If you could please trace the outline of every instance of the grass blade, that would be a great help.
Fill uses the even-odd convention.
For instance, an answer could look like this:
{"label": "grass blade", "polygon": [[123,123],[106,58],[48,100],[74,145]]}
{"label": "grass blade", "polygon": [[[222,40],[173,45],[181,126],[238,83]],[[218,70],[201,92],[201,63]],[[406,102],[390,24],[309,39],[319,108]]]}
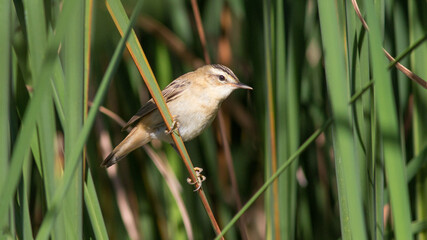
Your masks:
{"label": "grass blade", "polygon": [[279,176],[288,168],[301,153],[305,151],[308,146],[324,131],[328,128],[332,121],[328,120],[324,124],[321,128],[314,132],[288,159],[285,163],[282,164],[274,174],[266,180],[266,181],[262,186],[248,201],[242,208],[233,218],[223,229],[220,235],[216,236],[216,240],[220,239],[236,222],[247,210],[255,201],[263,193],[267,190],[267,188],[271,186],[274,181],[276,181]]}
{"label": "grass blade", "polygon": [[370,28],[368,35],[369,42],[371,50],[370,57],[372,65],[373,77],[375,84],[375,99],[377,104],[377,108],[380,132],[383,145],[386,175],[391,197],[391,206],[394,220],[395,232],[397,239],[412,239],[412,235],[410,229],[411,220],[408,193],[404,168],[404,157],[401,150],[399,132],[396,109],[392,86],[389,75],[387,72],[387,65],[383,55],[381,43],[382,43],[379,24],[379,20],[374,11],[374,7],[372,1],[365,1],[367,16],[367,22]]}
{"label": "grass blade", "polygon": [[[264,0],[263,3],[263,28],[264,52],[265,84],[266,94],[265,94],[267,106],[265,110],[265,118],[264,122],[265,140],[265,177],[266,179],[277,171],[277,164],[275,144],[276,140],[275,133],[275,122],[273,101],[272,78],[272,67],[271,26],[270,20],[271,18],[271,5],[270,1]],[[267,194],[265,201],[266,220],[267,222],[266,236],[275,237],[280,238],[279,213],[277,204],[278,202],[277,180],[272,189]]]}
{"label": "grass blade", "polygon": [[[85,113],[84,104],[84,83],[85,75],[84,71],[85,63],[84,53],[85,43],[84,39],[85,19],[85,1],[81,0],[75,0],[78,4],[70,21],[69,30],[63,45],[64,50],[65,91],[65,101],[64,110],[66,122],[64,128],[64,146],[65,164],[64,168],[67,173],[71,167],[74,159],[69,159],[69,154],[76,146],[76,141],[82,128]],[[77,159],[78,165],[73,177],[71,185],[67,194],[64,200],[64,217],[68,219],[71,225],[65,228],[66,236],[72,236],[72,238],[81,239],[83,235],[83,166],[82,155]]]}
{"label": "grass blade", "polygon": [[[8,182],[7,173],[9,164],[11,144],[10,121],[10,102],[12,87],[12,68],[13,70],[12,61],[12,35],[11,37],[12,29],[12,20],[11,13],[12,7],[10,1],[2,1],[0,4],[0,19],[2,23],[0,27],[0,52],[3,54],[0,54],[0,86],[2,86],[0,89],[0,163],[2,167],[0,171],[0,186],[4,186]],[[9,221],[9,226],[12,233],[14,224],[13,221]],[[5,202],[5,209],[11,204],[10,198],[9,201]],[[9,220],[10,217],[4,216],[5,220]],[[3,198],[2,201],[6,201]]]}
{"label": "grass blade", "polygon": [[86,182],[84,185],[84,196],[85,206],[87,210],[96,239],[105,239],[105,240],[109,239],[108,234],[107,236],[107,231],[103,217],[98,199],[96,193],[95,187],[90,169],[86,169],[88,173]]}
{"label": "grass blade", "polygon": [[[0,26],[0,52],[3,54],[0,54],[0,85],[2,86],[0,90],[0,162],[1,166],[8,166],[9,162],[11,142],[10,135],[10,98],[12,78],[12,53],[11,51],[12,47],[11,40],[12,42],[11,31],[12,22],[11,13],[11,1],[3,1],[0,5],[0,18],[2,23]],[[0,187],[6,182],[7,167],[1,168],[0,181]]]}
{"label": "grass blade", "polygon": [[129,24],[123,37],[120,41],[116,49],[101,83],[89,112],[87,120],[84,125],[71,152],[67,152],[66,158],[70,160],[69,168],[65,171],[64,176],[54,195],[53,202],[53,207],[48,211],[40,228],[37,239],[47,239],[51,228],[56,217],[63,198],[71,184],[72,177],[77,169],[79,162],[78,160],[95,120],[98,109],[105,96],[110,82],[111,82],[112,76],[118,65],[119,59],[124,49],[127,38],[129,35],[135,20],[142,6],[142,1],[139,1],[135,8]]}
{"label": "grass blade", "polygon": [[354,142],[352,134],[352,117],[350,114],[350,106],[346,103],[350,100],[347,79],[343,41],[339,41],[343,38],[339,27],[336,10],[337,8],[332,1],[320,1],[318,4],[321,30],[325,60],[326,76],[334,119],[334,151],[337,176],[339,199],[341,228],[342,238],[366,239],[366,231],[364,223],[361,194],[359,184],[360,183],[359,176],[354,170],[358,168],[356,164]]}
{"label": "grass blade", "polygon": [[[427,118],[426,111],[427,97],[426,90],[417,85],[412,84],[413,92],[413,127],[412,131],[413,135],[413,147],[414,155],[420,154],[423,148],[427,147],[427,129],[426,124]],[[418,39],[424,40],[426,32],[425,29],[426,20],[425,15],[420,12],[420,9],[426,9],[427,5],[425,2],[412,0],[408,2],[408,12],[410,16],[409,21],[409,37],[411,46],[415,46],[419,43]],[[423,166],[419,171],[417,175],[416,188],[416,221],[427,221],[427,167]],[[427,77],[427,60],[425,59],[427,52],[427,46],[425,42],[416,49],[416,50],[411,53],[411,67],[421,78],[426,79]],[[427,229],[418,234],[418,239],[427,240]],[[393,199],[391,199],[391,203],[393,204]],[[393,193],[391,191],[391,198]],[[407,208],[402,210],[407,210]]]}
{"label": "grass blade", "polygon": [[68,1],[64,3],[63,10],[58,19],[58,28],[55,35],[50,38],[47,45],[47,49],[45,50],[44,59],[41,70],[35,77],[36,81],[33,96],[27,107],[22,123],[22,127],[19,131],[12,155],[10,168],[8,169],[7,173],[8,184],[2,184],[0,193],[2,201],[0,203],[0,226],[3,226],[6,219],[6,215],[8,203],[12,198],[16,189],[19,179],[21,175],[21,171],[24,160],[28,153],[35,127],[36,120],[38,115],[38,111],[41,107],[44,99],[49,99],[51,93],[50,90],[49,80],[54,65],[53,62],[57,55],[58,48],[67,28],[67,20],[74,10],[75,5],[75,1]]}

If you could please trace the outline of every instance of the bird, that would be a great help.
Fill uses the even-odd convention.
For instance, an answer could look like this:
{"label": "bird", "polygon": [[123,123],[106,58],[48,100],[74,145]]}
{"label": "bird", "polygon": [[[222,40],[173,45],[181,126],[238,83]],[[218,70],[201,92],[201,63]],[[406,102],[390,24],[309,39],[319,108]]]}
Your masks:
{"label": "bird", "polygon": [[[184,142],[191,140],[201,134],[212,122],[216,116],[222,102],[236,89],[245,89],[252,90],[252,87],[241,83],[235,74],[226,66],[219,64],[209,64],[201,67],[191,72],[184,74],[173,81],[161,92],[164,98],[172,116],[173,120],[173,130],[176,129]],[[119,143],[103,161],[100,166],[107,168],[115,164],[134,150],[150,142],[151,140],[156,139],[173,144],[173,140],[159,111],[153,99],[151,97],[127,123],[122,130],[130,130],[130,132],[123,141]]]}

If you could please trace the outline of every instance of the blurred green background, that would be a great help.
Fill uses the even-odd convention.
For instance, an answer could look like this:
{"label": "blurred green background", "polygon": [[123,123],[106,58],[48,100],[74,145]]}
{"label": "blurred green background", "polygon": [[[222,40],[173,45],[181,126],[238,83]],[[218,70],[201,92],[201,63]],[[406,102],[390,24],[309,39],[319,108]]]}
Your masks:
{"label": "blurred green background", "polygon": [[[161,0],[157,1],[115,0],[99,1],[85,0],[0,0],[0,234],[2,239],[211,239],[217,236],[193,186],[187,184],[188,173],[180,157],[170,145],[155,141],[135,151],[107,171],[98,165],[126,135],[120,128],[151,97],[147,87],[156,93],[155,79],[161,90],[174,79],[206,63],[192,3],[198,5],[210,62],[229,66],[242,82],[252,87],[254,91],[236,90],[222,105],[223,132],[218,119],[200,136],[185,144],[194,166],[201,167],[206,178],[203,187],[220,228],[227,226],[235,215],[267,181],[267,190],[243,210],[244,214],[224,236],[229,239],[427,239],[427,91],[427,42],[427,2],[419,0],[364,0],[357,3],[370,31],[364,28],[352,1],[308,0],[291,1],[275,0],[252,1],[236,0]],[[390,63],[384,55],[383,48],[398,59],[402,65]],[[122,38],[129,26],[133,28],[127,46]],[[271,184],[270,177],[279,170],[281,176]],[[318,137],[305,142],[319,128]],[[400,71],[404,65],[407,69],[406,75]]]}

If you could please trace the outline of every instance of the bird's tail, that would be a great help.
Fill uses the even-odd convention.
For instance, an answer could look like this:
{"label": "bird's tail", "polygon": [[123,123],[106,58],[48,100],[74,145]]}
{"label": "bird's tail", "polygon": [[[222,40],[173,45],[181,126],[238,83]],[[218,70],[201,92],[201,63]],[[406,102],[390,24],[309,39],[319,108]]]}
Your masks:
{"label": "bird's tail", "polygon": [[144,145],[149,142],[151,138],[148,132],[141,126],[135,126],[132,130],[124,140],[117,146],[113,150],[105,159],[100,165],[107,168],[113,165],[130,153],[132,151]]}

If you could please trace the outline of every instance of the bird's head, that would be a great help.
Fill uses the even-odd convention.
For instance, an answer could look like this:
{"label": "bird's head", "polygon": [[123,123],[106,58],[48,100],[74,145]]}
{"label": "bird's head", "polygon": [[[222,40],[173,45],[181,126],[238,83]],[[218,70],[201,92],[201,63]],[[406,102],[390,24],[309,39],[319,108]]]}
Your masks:
{"label": "bird's head", "polygon": [[210,89],[221,99],[225,99],[230,95],[232,91],[239,88],[242,89],[247,89],[252,90],[252,87],[246,85],[240,82],[236,76],[228,67],[218,64],[213,64],[211,65],[206,65],[196,70],[195,73],[206,77],[200,80],[204,82],[202,84],[206,86],[206,88]]}

